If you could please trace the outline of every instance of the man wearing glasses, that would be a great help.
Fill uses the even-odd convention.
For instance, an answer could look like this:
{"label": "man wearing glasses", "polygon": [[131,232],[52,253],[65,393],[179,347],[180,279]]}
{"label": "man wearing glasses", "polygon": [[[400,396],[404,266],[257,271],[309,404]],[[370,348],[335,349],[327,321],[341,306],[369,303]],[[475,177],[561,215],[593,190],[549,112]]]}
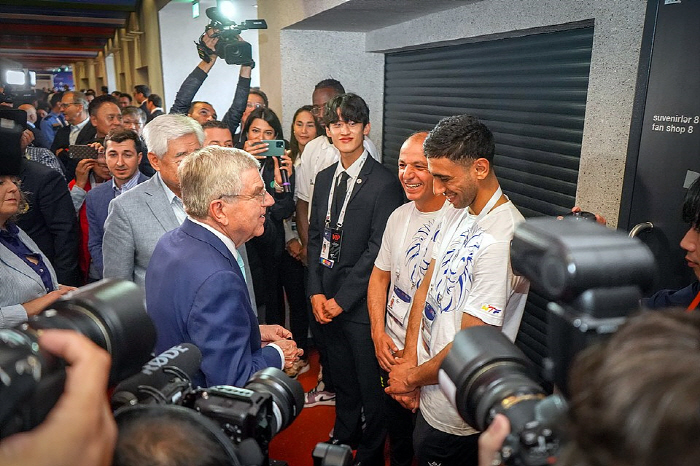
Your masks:
{"label": "man wearing glasses", "polygon": [[181,343],[194,343],[202,352],[200,371],[193,379],[193,384],[202,386],[223,385],[242,386],[256,372],[267,367],[289,368],[302,353],[291,338],[291,332],[277,325],[259,325],[250,303],[242,260],[237,250],[243,243],[264,232],[265,212],[275,202],[266,190],[259,172],[259,164],[254,157],[239,149],[208,146],[187,157],[178,169],[182,199],[188,217],[180,227],[163,235],[155,248],[146,275],[146,293],[147,309],[156,327],[158,336],[155,351],[159,352]]}
{"label": "man wearing glasses", "polygon": [[[56,133],[51,149],[65,164],[67,159],[67,150],[70,145],[85,144],[94,140],[96,133],[96,129],[90,122],[88,114],[88,108],[89,104],[84,94],[77,91],[68,91],[63,94],[59,105],[62,113],[69,126],[60,128]],[[67,175],[69,179],[73,179],[75,172],[75,164],[72,164],[72,170],[67,166],[68,171]]]}

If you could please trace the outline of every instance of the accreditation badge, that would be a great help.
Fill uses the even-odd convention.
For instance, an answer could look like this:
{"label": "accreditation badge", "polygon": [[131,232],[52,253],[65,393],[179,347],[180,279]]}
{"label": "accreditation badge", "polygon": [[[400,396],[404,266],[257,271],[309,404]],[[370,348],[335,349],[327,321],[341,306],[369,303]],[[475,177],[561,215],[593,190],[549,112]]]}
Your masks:
{"label": "accreditation badge", "polygon": [[411,297],[397,286],[394,286],[387,310],[388,316],[398,325],[402,328],[406,328],[406,322],[410,309],[411,301]]}
{"label": "accreditation badge", "polygon": [[435,321],[435,320],[439,306],[433,296],[432,292],[429,292],[426,298],[421,325],[421,336],[424,348],[429,355],[430,353],[430,346],[432,331],[432,327]]}
{"label": "accreditation badge", "polygon": [[342,231],[341,229],[326,227],[324,230],[321,252],[319,261],[323,265],[331,269],[339,259],[342,241]]}

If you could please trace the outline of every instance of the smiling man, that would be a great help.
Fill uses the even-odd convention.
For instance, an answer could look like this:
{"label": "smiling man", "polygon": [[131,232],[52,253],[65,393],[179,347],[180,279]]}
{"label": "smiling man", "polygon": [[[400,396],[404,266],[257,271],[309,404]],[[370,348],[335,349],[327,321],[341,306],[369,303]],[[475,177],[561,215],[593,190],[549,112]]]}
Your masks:
{"label": "smiling man", "polygon": [[[102,246],[105,221],[107,217],[109,204],[113,199],[149,179],[138,170],[142,155],[139,136],[132,130],[117,128],[107,135],[104,142],[106,164],[112,176],[111,182],[102,183],[88,192],[86,198],[86,212],[89,229],[87,244],[91,259],[88,277],[92,281],[101,279],[103,275],[103,265]],[[93,102],[102,97],[102,96],[96,98]]]}
{"label": "smiling man", "polygon": [[[411,299],[421,282],[430,262],[432,247],[432,227],[446,203],[443,195],[433,193],[433,178],[428,169],[428,162],[423,151],[423,145],[428,133],[421,132],[411,135],[401,146],[398,162],[399,179],[410,202],[396,209],[390,216],[385,229],[380,250],[369,281],[367,300],[375,352],[380,366],[385,372],[383,378],[396,363],[394,355],[404,348]],[[413,460],[412,436],[414,419],[413,413],[385,394],[387,415],[387,425],[391,450],[391,464],[395,466],[410,465]]]}
{"label": "smiling man", "polygon": [[[371,336],[366,296],[367,285],[380,245],[386,223],[390,215],[403,201],[402,191],[397,179],[390,171],[372,158],[363,146],[364,138],[370,131],[369,110],[363,99],[353,94],[341,94],[328,101],[324,117],[327,133],[340,154],[340,160],[320,172],[316,178],[309,225],[309,292],[315,320],[320,323],[327,347],[328,364],[324,368],[332,377],[336,392],[336,418],[332,443],[357,444],[356,462],[364,464],[383,464],[383,449],[385,434],[383,400],[379,369]],[[363,411],[366,423],[363,430],[361,418]]]}
{"label": "smiling man", "polygon": [[[201,372],[192,381],[200,386],[225,385],[242,386],[257,371],[267,367],[289,368],[301,354],[288,331],[279,326],[259,326],[251,306],[244,277],[242,260],[236,248],[264,232],[265,212],[275,201],[266,191],[256,159],[242,150],[209,146],[187,157],[178,169],[183,203],[188,216],[180,227],[163,235],[155,248],[146,276],[146,291],[147,309],[156,327],[158,336],[155,351],[159,353],[177,344],[194,343],[202,352]],[[263,342],[270,343],[261,348]]]}
{"label": "smiling man", "polygon": [[420,408],[414,432],[414,444],[420,465],[477,464],[477,432],[464,422],[437,385],[439,368],[457,332],[466,327],[477,325],[493,325],[500,328],[513,341],[518,330],[528,291],[528,281],[514,275],[510,265],[510,243],[516,225],[525,219],[502,192],[493,169],[494,141],[490,130],[474,117],[463,115],[442,119],[430,133],[424,144],[435,193],[444,195],[449,203],[438,226],[429,267],[413,298],[403,357],[391,366],[388,393],[400,398],[420,397]]}

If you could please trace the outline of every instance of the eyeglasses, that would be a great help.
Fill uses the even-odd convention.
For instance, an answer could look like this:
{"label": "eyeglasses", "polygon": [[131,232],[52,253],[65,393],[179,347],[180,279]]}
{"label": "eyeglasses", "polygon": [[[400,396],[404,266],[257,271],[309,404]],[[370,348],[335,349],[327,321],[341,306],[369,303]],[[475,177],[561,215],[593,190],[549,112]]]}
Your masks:
{"label": "eyeglasses", "polygon": [[257,108],[264,107],[264,104],[262,103],[247,102],[246,105],[247,108]]}
{"label": "eyeglasses", "polygon": [[268,194],[266,190],[262,189],[258,194],[249,195],[243,194],[224,194],[219,197],[219,199],[226,197],[236,197],[241,198],[247,200],[253,200],[257,199],[262,206],[265,201]]}
{"label": "eyeglasses", "polygon": [[71,105],[83,105],[79,102],[72,102],[68,103],[60,103],[59,106],[61,108],[65,108]]}

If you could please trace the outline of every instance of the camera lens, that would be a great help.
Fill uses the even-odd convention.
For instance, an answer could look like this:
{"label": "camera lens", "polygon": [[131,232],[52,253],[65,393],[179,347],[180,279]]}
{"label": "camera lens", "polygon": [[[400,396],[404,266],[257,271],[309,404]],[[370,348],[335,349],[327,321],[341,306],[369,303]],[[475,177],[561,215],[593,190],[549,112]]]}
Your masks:
{"label": "camera lens", "polygon": [[275,423],[272,427],[272,435],[275,435],[292,423],[303,407],[304,403],[304,393],[300,383],[290,378],[281,370],[274,368],[266,368],[254,374],[246,384],[244,388],[257,393],[267,393],[271,395],[273,402],[274,419]]}
{"label": "camera lens", "polygon": [[495,412],[503,412],[517,405],[519,401],[538,399],[544,396],[542,389],[531,375],[530,364],[526,357],[499,329],[488,326],[478,326],[463,330],[457,334],[452,349],[445,359],[441,367],[454,384],[452,389],[445,389],[444,377],[440,385],[452,400],[462,418],[470,425],[479,430],[486,430]]}

